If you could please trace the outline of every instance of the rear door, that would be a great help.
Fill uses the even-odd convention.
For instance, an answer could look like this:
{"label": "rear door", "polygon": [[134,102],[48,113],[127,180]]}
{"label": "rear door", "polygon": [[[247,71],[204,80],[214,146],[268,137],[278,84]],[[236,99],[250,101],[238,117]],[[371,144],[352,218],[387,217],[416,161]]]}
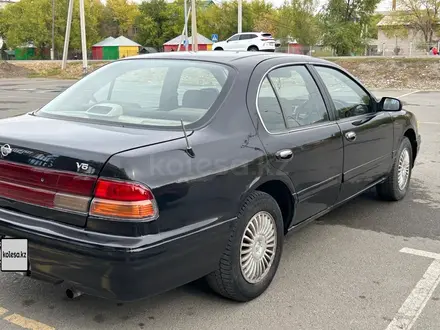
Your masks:
{"label": "rear door", "polygon": [[256,72],[261,75],[261,85],[258,91],[256,106],[264,129],[258,128],[260,137],[269,156],[270,161],[275,168],[288,174],[294,184],[298,200],[296,208],[294,223],[300,222],[326,209],[335,203],[340,189],[342,171],[343,151],[342,135],[338,126],[331,115],[327,110],[324,100],[310,73],[305,65],[288,65],[271,69],[267,64],[259,66]]}
{"label": "rear door", "polygon": [[357,82],[344,72],[335,67],[315,65],[316,72],[328,91],[328,95],[332,102],[337,118],[337,122],[341,129],[344,137],[344,159],[343,184],[339,200],[339,202],[363,190],[388,173],[392,162],[393,136],[393,126],[390,114],[386,112],[376,112],[375,99]]}
{"label": "rear door", "polygon": [[254,34],[244,33],[246,34],[241,34],[239,38],[238,47],[239,50],[247,50],[249,46],[256,43],[251,39],[253,39],[257,37],[257,36],[258,35]]}

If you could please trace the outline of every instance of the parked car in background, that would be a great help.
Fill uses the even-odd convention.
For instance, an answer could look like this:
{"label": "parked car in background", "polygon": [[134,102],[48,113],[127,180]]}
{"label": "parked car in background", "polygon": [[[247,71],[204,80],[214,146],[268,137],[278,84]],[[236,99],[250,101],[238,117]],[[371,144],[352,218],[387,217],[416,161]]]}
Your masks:
{"label": "parked car in background", "polygon": [[237,51],[262,51],[275,52],[276,46],[276,42],[270,33],[258,32],[246,32],[242,33],[238,33],[227,39],[227,40],[218,42],[213,44],[212,49],[216,51],[228,50]]}
{"label": "parked car in background", "polygon": [[162,292],[204,277],[215,292],[237,301],[249,301],[261,295],[269,286],[277,271],[282,253],[285,234],[323,215],[372,187],[376,187],[381,198],[393,201],[402,200],[408,191],[412,171],[421,143],[415,116],[402,108],[402,103],[394,98],[377,99],[356,79],[334,63],[305,56],[274,53],[210,52],[181,52],[141,55],[112,62],[89,74],[39,110],[28,114],[0,120],[0,236],[28,239],[29,276],[70,285],[68,296],[72,297],[85,293],[121,301],[131,301]]}

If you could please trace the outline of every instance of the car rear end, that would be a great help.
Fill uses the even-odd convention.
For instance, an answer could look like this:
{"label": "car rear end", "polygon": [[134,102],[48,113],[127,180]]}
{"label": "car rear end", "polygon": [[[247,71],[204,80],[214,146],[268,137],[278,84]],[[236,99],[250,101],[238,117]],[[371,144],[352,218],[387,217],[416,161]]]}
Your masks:
{"label": "car rear end", "polygon": [[269,33],[259,33],[258,36],[258,46],[260,51],[275,52],[276,46],[276,42],[272,35]]}
{"label": "car rear end", "polygon": [[[185,148],[185,134],[191,134],[191,120],[198,120],[203,109],[179,108],[172,114],[159,111],[153,101],[161,99],[163,95],[157,92],[160,68],[168,67],[168,74],[160,78],[163,89],[173,79],[180,79],[176,72],[192,65],[197,67],[196,61],[170,64],[152,60],[153,70],[138,60],[126,60],[127,64],[113,64],[116,68],[99,69],[63,93],[36,113],[0,120],[0,238],[16,238],[28,240],[28,269],[23,270],[26,275],[56,283],[64,282],[81,292],[120,301],[132,301],[177,287],[208,273],[218,263],[212,256],[221,254],[228,234],[228,223],[217,226],[207,222],[186,227],[158,230],[169,227],[160,216],[161,211],[154,187],[149,186],[148,180],[140,180],[131,163],[114,164],[111,159],[135,151],[140,155],[151,154],[153,149],[171,144]],[[148,88],[154,90],[149,97],[135,93],[127,98],[134,86],[139,84],[142,91]],[[136,97],[142,101],[141,108],[130,105],[121,113],[124,104],[121,99],[132,101]],[[148,172],[148,165],[138,160],[141,171]],[[94,104],[99,95],[104,95],[104,100]],[[209,64],[197,66],[211,68],[214,64]],[[188,132],[184,131],[181,125],[188,125]],[[201,95],[212,95],[203,89]],[[106,82],[113,90],[107,91]],[[214,68],[223,73],[223,68]]]}

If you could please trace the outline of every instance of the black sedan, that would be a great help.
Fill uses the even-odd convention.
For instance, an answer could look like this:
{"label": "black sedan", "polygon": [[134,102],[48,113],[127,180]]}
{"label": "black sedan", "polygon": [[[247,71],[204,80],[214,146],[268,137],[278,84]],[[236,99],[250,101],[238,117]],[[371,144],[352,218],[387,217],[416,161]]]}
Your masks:
{"label": "black sedan", "polygon": [[400,100],[392,98],[377,99],[358,81],[336,64],[305,56],[242,52],[186,52],[142,55],[113,62],[93,72],[75,84],[39,110],[21,116],[0,120],[0,236],[20,240],[26,250],[24,266],[11,266],[11,240],[3,240],[2,270],[18,271],[32,277],[71,285],[68,294],[72,297],[85,293],[119,301],[132,301],[168,290],[203,277],[216,292],[235,301],[248,301],[262,295],[275,276],[283,249],[283,238],[288,232],[321,216],[361,193],[375,186],[380,197],[392,201],[401,200],[407,192],[413,167],[421,142],[414,114],[402,109]]}

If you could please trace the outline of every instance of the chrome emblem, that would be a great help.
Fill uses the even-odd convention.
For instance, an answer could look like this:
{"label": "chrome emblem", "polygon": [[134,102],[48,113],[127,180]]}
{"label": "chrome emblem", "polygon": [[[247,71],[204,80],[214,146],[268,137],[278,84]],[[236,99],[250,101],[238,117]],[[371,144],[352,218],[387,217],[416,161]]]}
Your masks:
{"label": "chrome emblem", "polygon": [[12,153],[12,149],[11,149],[10,145],[6,144],[2,146],[1,145],[0,151],[2,156],[5,157]]}

